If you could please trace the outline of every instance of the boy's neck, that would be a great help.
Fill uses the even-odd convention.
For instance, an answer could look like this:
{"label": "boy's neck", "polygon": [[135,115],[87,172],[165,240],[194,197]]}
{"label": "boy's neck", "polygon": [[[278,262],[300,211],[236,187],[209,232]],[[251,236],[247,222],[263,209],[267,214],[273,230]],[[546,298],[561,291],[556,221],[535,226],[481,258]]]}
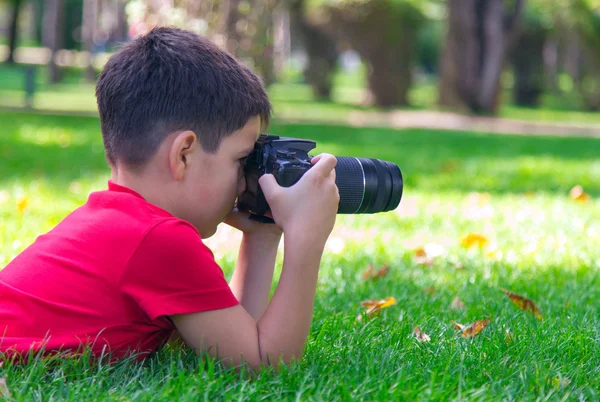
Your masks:
{"label": "boy's neck", "polygon": [[143,197],[146,201],[163,209],[176,216],[175,212],[172,207],[169,192],[164,190],[163,186],[157,185],[157,180],[147,177],[147,175],[140,175],[130,172],[125,169],[121,169],[116,167],[111,167],[111,181],[117,184],[128,188],[134,191]]}

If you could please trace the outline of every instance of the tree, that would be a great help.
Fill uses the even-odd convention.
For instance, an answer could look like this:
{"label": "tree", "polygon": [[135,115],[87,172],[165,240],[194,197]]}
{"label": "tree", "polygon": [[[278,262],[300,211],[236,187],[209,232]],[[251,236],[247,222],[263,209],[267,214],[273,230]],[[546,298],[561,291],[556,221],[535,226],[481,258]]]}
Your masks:
{"label": "tree", "polygon": [[11,15],[9,30],[9,52],[8,57],[6,61],[9,65],[14,63],[14,54],[16,47],[17,43],[18,31],[18,23],[22,2],[22,0],[13,0],[13,9]]}
{"label": "tree", "polygon": [[516,42],[519,46],[514,46],[511,52],[510,57],[514,75],[514,89],[513,94],[515,104],[528,107],[538,106],[540,96],[543,92],[546,82],[545,70],[544,49],[550,37],[550,33],[554,24],[546,8],[549,4],[544,0],[529,1],[523,15],[521,27],[518,32]]}
{"label": "tree", "polygon": [[328,8],[331,14],[332,21],[339,34],[339,40],[344,40],[354,49],[358,52],[367,65],[368,70],[367,75],[368,86],[376,105],[381,107],[402,106],[408,104],[408,91],[412,84],[412,70],[416,56],[415,47],[417,36],[420,28],[425,20],[425,16],[415,2],[410,0],[348,0],[333,2]]}
{"label": "tree", "polygon": [[501,86],[501,75],[505,65],[507,52],[514,39],[518,22],[523,6],[523,0],[448,0],[448,29],[441,62],[441,77],[439,103],[445,107],[466,110],[480,114],[493,114],[497,112]]}
{"label": "tree", "polygon": [[96,27],[98,15],[98,0],[84,0],[82,23],[82,40],[83,48],[88,54],[87,65],[85,74],[88,81],[92,82],[95,81],[95,72],[93,63],[94,49],[94,35],[96,31]]}
{"label": "tree", "polygon": [[263,80],[264,84],[268,86],[275,81],[273,51],[273,12],[276,5],[276,0],[229,0],[225,20],[226,47],[233,54],[242,60],[250,63]]}
{"label": "tree", "polygon": [[49,79],[51,83],[55,83],[59,81],[61,77],[61,73],[57,64],[56,63],[56,56],[63,43],[63,32],[64,10],[64,0],[46,0],[44,5],[43,26],[43,39],[44,45],[50,48],[51,54],[48,66],[49,70]]}
{"label": "tree", "polygon": [[309,18],[305,8],[305,0],[289,0],[290,23],[294,32],[297,34],[307,54],[308,61],[303,73],[305,81],[312,87],[313,93],[316,99],[323,100],[330,100],[333,81],[333,77],[339,56],[335,39],[330,32],[327,32],[324,22]]}

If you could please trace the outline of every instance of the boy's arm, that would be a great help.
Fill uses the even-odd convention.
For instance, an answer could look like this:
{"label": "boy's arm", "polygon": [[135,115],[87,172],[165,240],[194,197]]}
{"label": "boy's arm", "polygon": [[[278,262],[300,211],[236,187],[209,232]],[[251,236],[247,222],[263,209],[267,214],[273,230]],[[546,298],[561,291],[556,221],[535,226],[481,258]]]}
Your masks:
{"label": "boy's arm", "polygon": [[277,365],[281,356],[284,362],[301,357],[310,326],[318,272],[323,245],[314,244],[304,235],[295,236],[291,235],[285,237],[285,250],[282,274],[274,295],[266,310],[258,322],[240,305],[226,309],[172,316],[173,321],[186,344],[198,352],[208,351],[213,357],[219,357],[236,366],[245,361],[253,367],[257,368],[263,365]]}
{"label": "boy's arm", "polygon": [[284,231],[284,260],[282,274],[273,298],[258,322],[240,305],[226,309],[171,316],[185,342],[199,353],[206,351],[211,354],[235,365],[245,361],[255,368],[265,364],[278,364],[280,357],[285,362],[301,357],[310,326],[319,266],[325,242],[334,225],[339,196],[335,182],[335,157],[327,154],[313,158],[314,167],[295,185],[285,190],[277,185],[273,176],[268,175],[261,177],[261,183],[277,224]]}
{"label": "boy's arm", "polygon": [[[229,284],[232,292],[247,312],[257,321],[263,314],[269,301],[270,291],[278,248],[281,238],[281,231],[277,229],[265,228],[269,231],[245,231],[242,240],[234,273]],[[257,222],[251,222],[257,225],[264,225]],[[243,214],[243,218],[247,219],[247,214]]]}

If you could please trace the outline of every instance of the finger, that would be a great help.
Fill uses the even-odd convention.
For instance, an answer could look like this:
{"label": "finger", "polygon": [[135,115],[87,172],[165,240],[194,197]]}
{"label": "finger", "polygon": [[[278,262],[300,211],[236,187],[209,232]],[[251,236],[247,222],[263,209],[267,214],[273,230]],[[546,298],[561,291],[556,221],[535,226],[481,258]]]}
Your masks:
{"label": "finger", "polygon": [[265,196],[265,197],[269,198],[271,194],[277,191],[280,187],[275,178],[272,174],[265,174],[259,178],[259,184]]}
{"label": "finger", "polygon": [[314,171],[313,175],[314,174],[318,174],[324,176],[328,176],[333,169],[334,169],[337,164],[337,160],[335,156],[328,154],[324,153],[316,156],[313,160],[317,159],[313,166],[310,170],[310,172]]}

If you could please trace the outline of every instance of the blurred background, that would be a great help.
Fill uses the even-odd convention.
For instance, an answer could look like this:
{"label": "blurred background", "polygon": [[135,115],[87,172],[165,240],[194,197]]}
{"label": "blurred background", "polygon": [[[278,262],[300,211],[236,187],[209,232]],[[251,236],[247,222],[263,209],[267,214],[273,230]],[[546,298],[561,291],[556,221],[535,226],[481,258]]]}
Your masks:
{"label": "blurred background", "polygon": [[[569,129],[581,133],[597,132],[590,124],[600,123],[596,113],[600,106],[600,0],[201,0],[0,0],[0,107],[31,108],[95,113],[93,84],[106,59],[122,43],[143,34],[156,25],[179,26],[207,36],[242,60],[262,77],[273,99],[276,117],[292,119],[328,120],[391,126],[426,126],[501,131],[537,131],[562,133]],[[497,128],[489,120],[463,119],[464,115],[497,116],[512,119]],[[366,113],[391,109],[406,112],[399,115]],[[456,112],[461,114],[422,114],[423,110]],[[541,127],[526,122],[555,122]],[[563,123],[575,123],[575,127],[563,127]]]}
{"label": "blurred background", "polygon": [[[600,0],[81,0],[0,0],[0,218],[4,219],[0,229],[0,263],[8,261],[41,233],[52,228],[68,213],[86,201],[89,192],[105,188],[110,172],[105,162],[94,93],[96,78],[110,55],[124,43],[162,24],[197,31],[231,52],[263,78],[275,110],[270,133],[312,139],[318,143],[316,152],[378,158],[399,164],[405,176],[405,194],[398,210],[385,216],[340,218],[340,234],[352,225],[372,242],[375,234],[400,238],[413,243],[394,251],[401,253],[435,240],[450,247],[467,232],[480,232],[493,239],[505,232],[505,241],[527,246],[534,241],[538,243],[568,237],[574,241],[597,230],[592,224],[600,188]],[[505,212],[504,219],[473,207],[472,199]],[[370,259],[386,261],[390,248],[369,250]],[[224,233],[220,247],[236,252],[231,233]],[[515,216],[526,216],[531,227],[519,222],[518,230],[511,226]],[[464,202],[464,217],[455,211]]]}

